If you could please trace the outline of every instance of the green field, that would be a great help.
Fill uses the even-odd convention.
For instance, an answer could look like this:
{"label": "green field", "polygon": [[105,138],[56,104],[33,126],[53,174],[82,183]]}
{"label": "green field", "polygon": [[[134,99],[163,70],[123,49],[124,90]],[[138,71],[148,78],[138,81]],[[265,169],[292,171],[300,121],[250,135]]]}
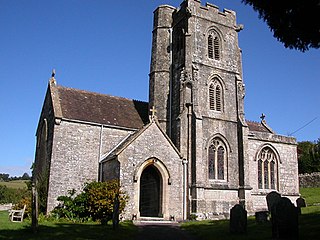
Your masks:
{"label": "green field", "polygon": [[0,185],[3,185],[9,187],[7,188],[20,189],[27,189],[26,181],[27,182],[30,180],[12,180],[14,181],[5,182],[1,182],[0,180]]}

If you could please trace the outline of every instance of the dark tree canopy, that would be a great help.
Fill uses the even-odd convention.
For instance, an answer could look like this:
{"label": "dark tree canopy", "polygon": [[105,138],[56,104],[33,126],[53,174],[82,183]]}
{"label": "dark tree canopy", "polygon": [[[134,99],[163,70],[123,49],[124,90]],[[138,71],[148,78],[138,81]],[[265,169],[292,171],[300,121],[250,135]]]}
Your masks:
{"label": "dark tree canopy", "polygon": [[298,144],[298,161],[299,173],[305,173],[320,172],[320,138],[315,142],[306,141],[300,142]]}
{"label": "dark tree canopy", "polygon": [[259,17],[265,21],[273,33],[275,38],[282,42],[286,48],[297,49],[304,52],[310,48],[314,48],[316,49],[320,48],[320,0],[242,0],[243,3],[250,5],[259,13]]}

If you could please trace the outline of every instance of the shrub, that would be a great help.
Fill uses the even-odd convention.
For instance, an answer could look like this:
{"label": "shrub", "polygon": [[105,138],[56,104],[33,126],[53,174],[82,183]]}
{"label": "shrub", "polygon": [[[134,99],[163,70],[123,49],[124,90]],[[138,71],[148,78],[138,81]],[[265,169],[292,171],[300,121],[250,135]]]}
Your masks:
{"label": "shrub", "polygon": [[118,180],[113,180],[106,182],[95,182],[87,183],[84,188],[82,192],[76,196],[75,194],[75,190],[68,191],[69,196],[59,196],[58,199],[60,203],[54,210],[52,213],[58,217],[62,217],[67,218],[73,221],[85,221],[90,218],[95,221],[99,221],[103,223],[107,222],[112,219],[114,203],[116,196],[118,196],[120,204],[119,209],[121,213],[124,209],[128,198],[124,193],[120,191],[120,186]]}

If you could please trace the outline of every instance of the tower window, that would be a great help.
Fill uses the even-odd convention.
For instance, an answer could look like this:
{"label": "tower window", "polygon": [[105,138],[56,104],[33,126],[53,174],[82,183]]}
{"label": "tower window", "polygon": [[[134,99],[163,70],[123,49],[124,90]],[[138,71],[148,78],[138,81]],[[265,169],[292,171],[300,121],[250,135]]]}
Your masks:
{"label": "tower window", "polygon": [[218,37],[215,37],[214,40],[214,58],[217,60],[221,59],[220,58],[220,45]]}
{"label": "tower window", "polygon": [[224,144],[220,138],[214,138],[211,142],[211,143],[208,149],[208,178],[211,179],[220,180],[224,180],[226,171],[225,171],[227,155],[226,157],[226,149]]}
{"label": "tower window", "polygon": [[221,112],[223,111],[223,94],[222,90],[223,90],[219,80],[216,77],[213,82],[209,85],[209,102],[210,110],[218,111]]}
{"label": "tower window", "polygon": [[213,39],[212,35],[209,35],[208,38],[208,56],[211,60],[212,59],[214,58],[213,45]]}
{"label": "tower window", "polygon": [[260,152],[258,156],[258,188],[261,189],[276,189],[277,183],[277,161],[276,156],[273,150],[269,147],[264,147]]}
{"label": "tower window", "polygon": [[208,36],[208,58],[218,60],[220,60],[221,44],[221,43],[220,39],[218,35],[215,31],[211,31]]}

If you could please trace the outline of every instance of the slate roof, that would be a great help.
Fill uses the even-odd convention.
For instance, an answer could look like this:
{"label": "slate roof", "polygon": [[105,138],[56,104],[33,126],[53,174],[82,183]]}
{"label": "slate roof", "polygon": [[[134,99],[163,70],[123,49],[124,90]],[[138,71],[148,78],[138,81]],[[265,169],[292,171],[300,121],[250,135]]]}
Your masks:
{"label": "slate roof", "polygon": [[261,123],[259,122],[252,121],[246,120],[246,122],[249,128],[249,131],[264,132],[268,133],[272,133],[268,128]]}
{"label": "slate roof", "polygon": [[107,125],[119,126],[122,127],[138,129],[140,128],[149,122],[148,109],[148,103],[140,101],[108,95],[91,92],[58,86],[57,87],[62,115],[63,119],[64,118],[89,122]]}

